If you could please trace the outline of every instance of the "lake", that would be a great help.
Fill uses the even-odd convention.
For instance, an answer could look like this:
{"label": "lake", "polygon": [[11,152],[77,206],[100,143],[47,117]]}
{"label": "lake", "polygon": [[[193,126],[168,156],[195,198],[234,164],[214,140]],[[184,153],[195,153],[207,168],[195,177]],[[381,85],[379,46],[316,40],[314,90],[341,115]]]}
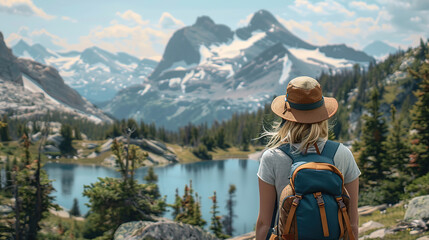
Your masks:
{"label": "lake", "polygon": [[[158,176],[158,184],[161,194],[166,196],[167,203],[172,204],[174,201],[176,188],[180,189],[178,194],[183,195],[184,187],[192,179],[193,188],[201,198],[201,207],[203,218],[207,221],[206,230],[211,225],[211,214],[210,213],[212,202],[209,198],[216,190],[218,201],[220,215],[226,215],[226,201],[228,197],[228,191],[230,184],[234,184],[237,188],[235,198],[236,204],[234,209],[236,216],[233,221],[233,225],[235,229],[234,236],[249,232],[253,230],[255,225],[259,206],[257,173],[259,162],[252,160],[246,160],[231,159],[219,161],[206,161],[188,164],[176,164],[153,168]],[[71,209],[74,197],[78,199],[81,213],[84,214],[88,211],[88,207],[84,203],[88,203],[88,199],[82,196],[83,186],[96,182],[98,177],[120,177],[120,174],[113,169],[101,166],[94,166],[71,164],[49,163],[43,165],[48,174],[50,179],[54,180],[53,185],[57,192],[53,194],[56,198],[55,202],[67,209]],[[141,168],[136,170],[135,177],[142,183],[146,182],[142,179],[146,174],[148,168]],[[163,216],[171,218],[171,208],[167,207],[168,212]]]}

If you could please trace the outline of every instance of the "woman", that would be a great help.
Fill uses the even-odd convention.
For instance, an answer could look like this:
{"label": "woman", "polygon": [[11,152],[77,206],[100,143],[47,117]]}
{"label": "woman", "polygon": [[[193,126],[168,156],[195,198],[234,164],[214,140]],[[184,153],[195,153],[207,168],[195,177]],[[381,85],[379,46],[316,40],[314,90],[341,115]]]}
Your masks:
{"label": "woman", "polygon": [[[278,124],[275,132],[267,132],[262,135],[271,137],[267,146],[268,150],[262,155],[258,172],[259,184],[260,206],[256,227],[256,239],[261,240],[266,239],[272,222],[275,205],[283,189],[289,182],[292,160],[283,152],[278,147],[285,143],[291,144],[293,151],[298,154],[304,154],[314,152],[321,153],[328,137],[328,119],[334,115],[338,108],[338,102],[333,98],[323,97],[321,88],[319,84],[315,79],[308,77],[299,77],[290,81],[287,87],[286,95],[280,96],[274,99],[271,106],[273,112],[282,118],[282,122]],[[348,148],[341,144],[340,145],[334,157],[335,166],[340,170],[344,177],[345,186],[350,196],[351,200],[349,208],[351,226],[356,239],[358,235],[358,212],[357,212],[360,170],[359,170],[352,154]]]}

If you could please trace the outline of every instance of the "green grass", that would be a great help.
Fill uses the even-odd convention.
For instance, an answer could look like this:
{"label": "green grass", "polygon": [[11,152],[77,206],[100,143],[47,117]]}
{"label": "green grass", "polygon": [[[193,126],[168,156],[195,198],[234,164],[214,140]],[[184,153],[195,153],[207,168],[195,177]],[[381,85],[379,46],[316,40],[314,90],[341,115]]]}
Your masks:
{"label": "green grass", "polygon": [[[385,226],[382,228],[391,228],[398,224],[404,218],[405,212],[403,205],[398,206],[386,209],[386,213],[381,214],[379,210],[369,215],[365,216],[360,216],[359,221],[360,222],[359,226],[371,220],[382,224]],[[384,239],[412,240],[416,239],[429,234],[428,232],[422,234],[414,235],[409,234],[410,229],[406,231],[398,232],[394,234],[390,234],[386,235]],[[368,231],[359,234],[359,238],[360,237],[368,235],[378,229],[373,230]]]}

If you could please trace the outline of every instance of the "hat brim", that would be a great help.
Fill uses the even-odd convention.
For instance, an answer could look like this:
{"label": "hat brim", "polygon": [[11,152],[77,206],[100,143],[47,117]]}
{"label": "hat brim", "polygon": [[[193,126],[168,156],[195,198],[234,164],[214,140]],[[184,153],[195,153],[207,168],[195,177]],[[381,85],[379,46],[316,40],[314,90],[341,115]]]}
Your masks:
{"label": "hat brim", "polygon": [[311,110],[299,110],[291,108],[289,111],[285,111],[285,94],[277,97],[272,101],[271,108],[274,113],[284,119],[295,122],[302,123],[315,123],[323,121],[328,119],[336,113],[338,109],[338,101],[334,98],[324,97],[324,103],[321,107]]}

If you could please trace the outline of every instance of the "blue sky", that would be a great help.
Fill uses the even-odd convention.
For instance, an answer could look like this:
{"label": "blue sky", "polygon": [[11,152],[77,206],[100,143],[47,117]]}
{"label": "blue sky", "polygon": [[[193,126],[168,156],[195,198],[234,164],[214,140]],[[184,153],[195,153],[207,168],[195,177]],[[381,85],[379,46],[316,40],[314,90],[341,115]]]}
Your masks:
{"label": "blue sky", "polygon": [[406,48],[417,45],[421,37],[427,39],[429,35],[429,0],[404,1],[394,0],[355,1],[339,0],[323,0],[319,1],[301,0],[288,1],[272,0],[255,1],[233,0],[202,1],[198,0],[125,0],[121,1],[105,0],[77,0],[73,1],[55,0],[0,0],[0,30],[5,37],[7,43],[10,47],[21,38],[32,44],[39,43],[51,49],[59,51],[81,50],[93,46],[97,46],[113,52],[126,52],[141,58],[160,59],[168,40],[177,29],[194,23],[197,17],[203,15],[209,16],[217,23],[225,24],[234,29],[246,25],[252,14],[260,9],[268,10],[293,33],[304,40],[317,45],[344,43],[357,49],[361,49],[373,41],[382,40],[396,47]]}

